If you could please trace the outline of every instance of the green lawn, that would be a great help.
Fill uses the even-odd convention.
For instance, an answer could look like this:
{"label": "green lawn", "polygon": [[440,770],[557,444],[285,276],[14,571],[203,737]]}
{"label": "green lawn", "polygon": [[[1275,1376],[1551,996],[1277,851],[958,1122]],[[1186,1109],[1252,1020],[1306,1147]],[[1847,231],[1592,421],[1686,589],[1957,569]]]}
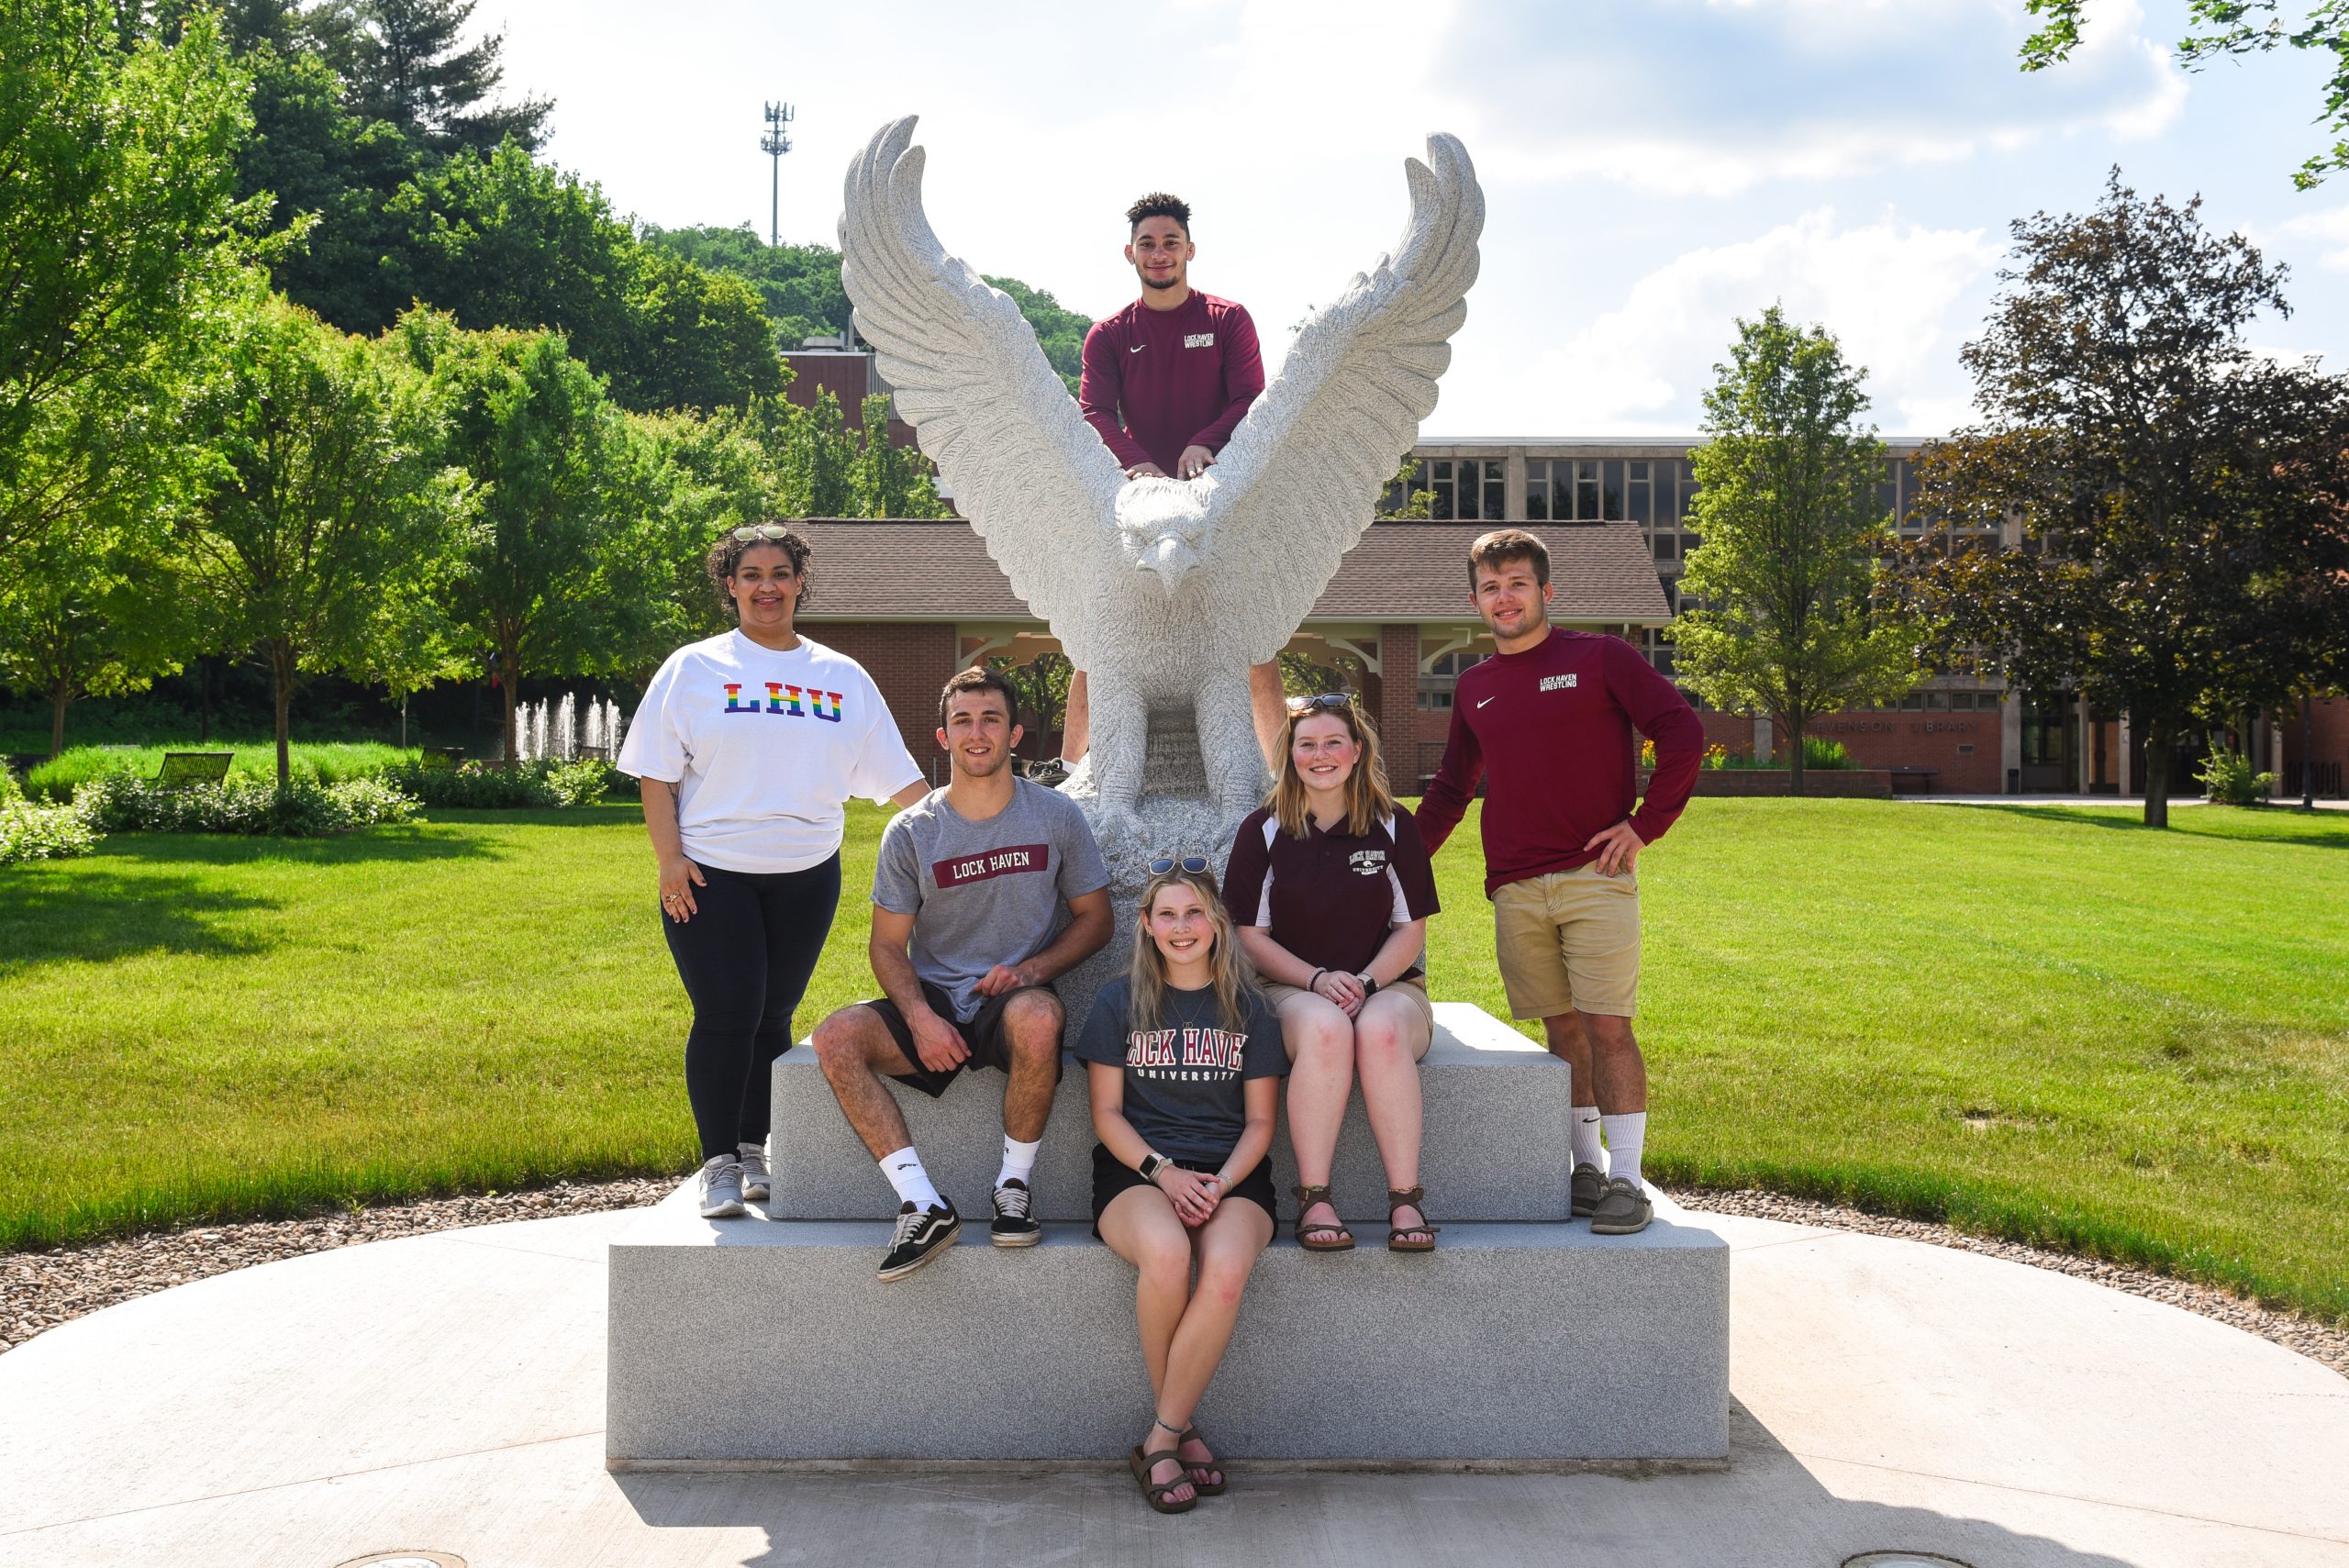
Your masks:
{"label": "green lawn", "polygon": [[[2122,811],[1702,799],[1642,864],[1648,937],[1642,1029],[1654,1079],[1650,1173],[1687,1183],[1768,1184],[2088,1251],[2228,1284],[2335,1320],[2349,1316],[2349,818],[2190,807],[2166,835],[2143,831]],[[632,806],[557,813],[438,813],[429,824],[317,842],[121,836],[89,859],[0,871],[0,1247],[462,1187],[507,1187],[563,1174],[685,1170],[694,1156],[679,1069],[685,1008],[651,914],[649,853]],[[1433,926],[1436,994],[1503,1010],[1471,828],[1440,862],[1450,912]],[[850,905],[816,982],[809,1014],[865,993],[861,899],[882,814],[861,807],[851,816]]]}

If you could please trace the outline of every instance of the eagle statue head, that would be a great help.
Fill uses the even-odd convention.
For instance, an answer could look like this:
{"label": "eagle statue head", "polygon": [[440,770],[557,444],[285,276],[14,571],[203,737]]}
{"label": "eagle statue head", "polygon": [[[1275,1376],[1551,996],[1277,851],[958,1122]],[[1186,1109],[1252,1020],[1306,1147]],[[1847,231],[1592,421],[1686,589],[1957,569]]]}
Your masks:
{"label": "eagle statue head", "polygon": [[1118,490],[1113,512],[1119,544],[1126,562],[1135,570],[1155,574],[1163,590],[1171,597],[1206,553],[1211,527],[1210,506],[1216,483],[1210,474],[1188,483],[1153,475],[1133,480]]}

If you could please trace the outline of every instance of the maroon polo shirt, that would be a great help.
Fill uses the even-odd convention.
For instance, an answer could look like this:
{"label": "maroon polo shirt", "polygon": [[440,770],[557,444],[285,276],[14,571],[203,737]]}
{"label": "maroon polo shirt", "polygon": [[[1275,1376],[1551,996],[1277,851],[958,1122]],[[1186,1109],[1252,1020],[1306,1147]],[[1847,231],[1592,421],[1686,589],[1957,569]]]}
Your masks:
{"label": "maroon polo shirt", "polygon": [[[1553,628],[1542,642],[1523,652],[1495,654],[1461,673],[1456,686],[1449,737],[1439,773],[1423,797],[1419,814],[1431,852],[1440,848],[1461,819],[1482,778],[1488,781],[1482,824],[1488,896],[1505,884],[1591,862],[1598,851],[1586,847],[1593,836],[1626,819],[1643,843],[1653,843],[1678,818],[1691,793],[1706,745],[1703,726],[1676,687],[1620,638]],[[1655,741],[1656,765],[1643,805],[1636,797],[1636,736]]]}
{"label": "maroon polo shirt", "polygon": [[[1238,829],[1222,888],[1226,904],[1237,923],[1266,929],[1273,940],[1308,965],[1356,974],[1367,969],[1394,926],[1432,916],[1440,907],[1430,857],[1410,811],[1397,805],[1393,817],[1359,837],[1326,831],[1309,822],[1302,840],[1285,833],[1269,807],[1252,812]],[[1417,962],[1400,979],[1417,978],[1424,973]]]}
{"label": "maroon polo shirt", "polygon": [[1084,415],[1124,468],[1154,462],[1169,477],[1176,474],[1181,451],[1194,444],[1219,453],[1265,384],[1257,335],[1247,311],[1236,304],[1195,291],[1174,310],[1153,310],[1139,300],[1091,327],[1084,346],[1078,403]]}

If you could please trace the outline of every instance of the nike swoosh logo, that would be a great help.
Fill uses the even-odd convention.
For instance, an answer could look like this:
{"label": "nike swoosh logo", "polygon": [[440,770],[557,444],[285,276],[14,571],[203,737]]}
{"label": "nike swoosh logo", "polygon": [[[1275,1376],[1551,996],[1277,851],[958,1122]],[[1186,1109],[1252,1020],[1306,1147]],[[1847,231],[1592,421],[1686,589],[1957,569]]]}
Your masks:
{"label": "nike swoosh logo", "polygon": [[1130,346],[1130,353],[1140,353],[1147,345],[1140,344]]}
{"label": "nike swoosh logo", "polygon": [[1497,698],[1492,697],[1488,697],[1478,702],[1475,706],[1478,710]]}

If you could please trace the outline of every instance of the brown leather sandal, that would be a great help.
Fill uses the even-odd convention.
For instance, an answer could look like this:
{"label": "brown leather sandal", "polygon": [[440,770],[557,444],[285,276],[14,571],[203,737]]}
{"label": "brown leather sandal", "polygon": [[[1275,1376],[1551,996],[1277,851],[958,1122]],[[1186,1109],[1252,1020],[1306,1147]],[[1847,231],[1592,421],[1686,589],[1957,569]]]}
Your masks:
{"label": "brown leather sandal", "polygon": [[[1221,1496],[1227,1489],[1229,1479],[1219,1458],[1196,1465],[1184,1462],[1195,1490],[1201,1496]],[[1204,1445],[1205,1440],[1194,1425],[1186,1428],[1177,1439],[1177,1450],[1185,1442],[1197,1441]],[[1224,1477],[1210,1484],[1203,1478],[1209,1473],[1220,1473]]]}
{"label": "brown leather sandal", "polygon": [[1305,1211],[1315,1204],[1330,1202],[1330,1187],[1327,1184],[1319,1185],[1295,1185],[1292,1192],[1298,1204],[1298,1218],[1294,1226],[1295,1239],[1301,1249],[1313,1251],[1331,1252],[1354,1249],[1356,1244],[1354,1237],[1342,1222],[1305,1221],[1302,1217]]}
{"label": "brown leather sandal", "polygon": [[[1409,1189],[1389,1189],[1387,1193],[1389,1207],[1389,1233],[1387,1247],[1390,1251],[1406,1252],[1427,1252],[1435,1249],[1434,1235],[1442,1228],[1427,1221],[1423,1187],[1417,1185]],[[1394,1212],[1406,1206],[1419,1209],[1421,1223],[1398,1227],[1394,1222]],[[1425,1236],[1424,1240],[1402,1240],[1397,1238]]]}
{"label": "brown leather sandal", "polygon": [[[1188,1511],[1196,1505],[1197,1487],[1187,1468],[1180,1469],[1175,1479],[1163,1483],[1152,1483],[1148,1477],[1158,1463],[1172,1461],[1181,1465],[1175,1447],[1144,1453],[1140,1445],[1134,1445],[1130,1457],[1130,1464],[1149,1506],[1161,1514],[1177,1514]],[[1194,1497],[1170,1504],[1165,1494],[1186,1485],[1193,1487]]]}

